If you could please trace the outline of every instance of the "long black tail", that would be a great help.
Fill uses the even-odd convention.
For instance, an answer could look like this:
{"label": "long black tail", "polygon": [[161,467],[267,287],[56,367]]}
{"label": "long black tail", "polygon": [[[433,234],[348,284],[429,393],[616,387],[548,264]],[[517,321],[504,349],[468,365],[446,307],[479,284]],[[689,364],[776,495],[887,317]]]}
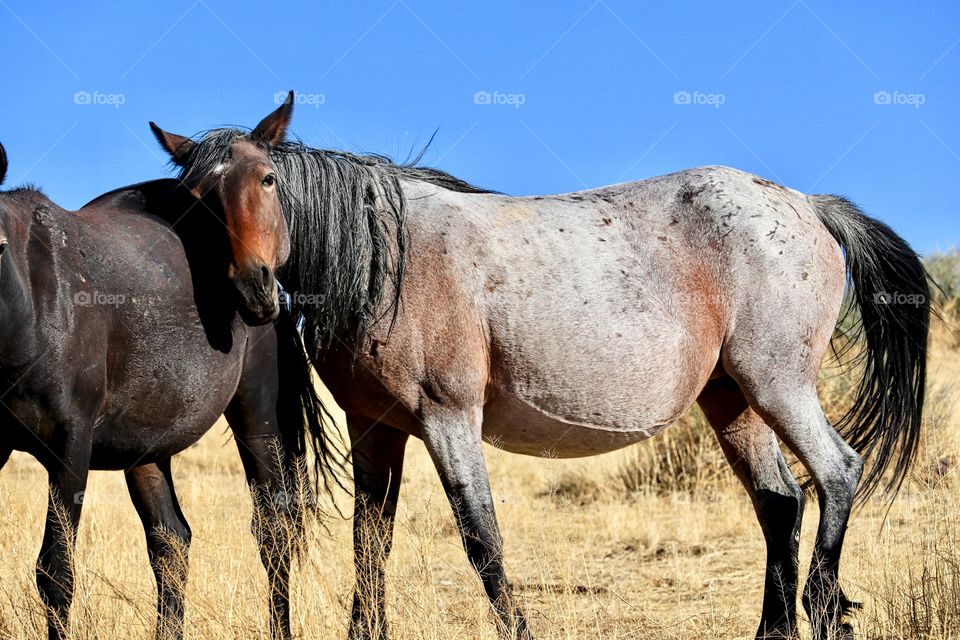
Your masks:
{"label": "long black tail", "polygon": [[868,216],[849,200],[832,195],[816,195],[809,197],[823,223],[845,251],[853,301],[859,313],[858,335],[866,340],[863,355],[864,372],[853,405],[837,424],[838,431],[869,465],[858,492],[859,499],[867,498],[879,485],[886,471],[892,467],[892,474],[884,489],[892,496],[899,490],[915,457],[919,441],[925,385],[927,343],[930,317],[930,292],[927,274],[917,254],[887,225]]}
{"label": "long black tail", "polygon": [[[312,450],[315,475],[312,489],[317,490],[322,483],[325,492],[332,498],[334,486],[344,489],[343,480],[346,476],[346,465],[348,458],[338,433],[334,418],[318,396],[300,335],[293,319],[284,308],[275,324],[278,342],[277,352],[279,377],[278,420],[283,442],[285,461],[296,479],[302,478],[307,470],[307,458],[308,448]],[[305,488],[311,488],[308,482]]]}

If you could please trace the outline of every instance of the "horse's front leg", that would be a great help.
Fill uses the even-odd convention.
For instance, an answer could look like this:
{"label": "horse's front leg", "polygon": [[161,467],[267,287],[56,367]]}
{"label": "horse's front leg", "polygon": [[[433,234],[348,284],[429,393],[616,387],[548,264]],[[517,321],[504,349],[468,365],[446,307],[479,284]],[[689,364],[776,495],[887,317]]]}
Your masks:
{"label": "horse's front leg", "polygon": [[388,634],[385,616],[385,576],[384,567],[391,550],[394,521],[401,479],[407,434],[385,425],[347,415],[347,423],[350,436],[355,484],[354,544],[356,579],[349,636],[350,640],[386,640]]}
{"label": "horse's front leg", "polygon": [[92,439],[92,424],[84,427],[64,425],[59,428],[52,442],[48,443],[49,455],[42,461],[48,471],[49,484],[48,503],[45,531],[36,567],[36,579],[39,592],[46,609],[48,624],[48,637],[52,640],[59,640],[67,635],[68,617],[73,595],[74,576],[73,559],[76,538],[90,462]]}
{"label": "horse's front leg", "polygon": [[126,481],[130,495],[144,528],[150,562],[155,575],[158,596],[156,638],[178,640],[183,637],[184,593],[188,572],[188,562],[191,532],[175,495],[170,468],[170,460],[166,459],[160,463],[143,465],[133,468],[126,473]]}
{"label": "horse's front leg", "polygon": [[502,555],[502,542],[497,521],[482,449],[481,408],[471,408],[466,410],[448,409],[431,402],[424,411],[422,437],[438,471],[445,491],[453,509],[467,555],[480,577],[489,600],[498,618],[498,630],[501,638],[517,638],[525,640],[532,639],[524,614],[514,601],[512,590],[504,571]]}

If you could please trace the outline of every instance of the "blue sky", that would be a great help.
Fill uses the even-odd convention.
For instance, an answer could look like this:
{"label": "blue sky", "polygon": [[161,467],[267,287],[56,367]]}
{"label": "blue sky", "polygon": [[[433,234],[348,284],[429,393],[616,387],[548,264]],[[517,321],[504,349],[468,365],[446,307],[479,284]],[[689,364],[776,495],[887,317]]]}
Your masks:
{"label": "blue sky", "polygon": [[60,204],[70,209],[115,186],[168,175],[165,159],[146,128],[151,118],[170,131],[187,134],[222,124],[251,125],[275,107],[274,95],[292,88],[301,94],[292,130],[313,146],[382,152],[402,159],[440,129],[425,161],[481,185],[515,194],[560,192],[646,177],[697,165],[724,164],[754,172],[803,191],[843,193],[897,229],[921,252],[950,249],[960,241],[957,188],[960,180],[960,3],[856,2],[810,0],[731,3],[701,2],[654,3],[613,0],[554,2],[447,2],[416,0],[320,3],[252,3],[200,0],[157,3],[0,1],[0,46],[3,62],[0,137],[11,158],[8,183],[35,182]]}

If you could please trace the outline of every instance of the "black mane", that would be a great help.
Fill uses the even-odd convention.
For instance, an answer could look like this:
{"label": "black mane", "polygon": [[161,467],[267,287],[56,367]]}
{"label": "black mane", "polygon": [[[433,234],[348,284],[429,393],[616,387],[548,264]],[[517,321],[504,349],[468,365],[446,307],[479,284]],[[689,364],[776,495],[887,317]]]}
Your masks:
{"label": "black mane", "polygon": [[[277,170],[280,201],[291,231],[291,257],[280,275],[285,288],[293,298],[296,313],[303,321],[308,342],[329,349],[345,348],[356,353],[374,324],[398,310],[408,248],[405,224],[406,200],[399,180],[417,180],[462,193],[492,193],[437,169],[417,165],[422,153],[411,163],[398,163],[380,154],[358,154],[342,151],[314,149],[298,140],[281,144],[270,151]],[[193,148],[179,177],[188,185],[197,183],[212,172],[224,159],[231,143],[246,131],[230,128],[207,131]]]}

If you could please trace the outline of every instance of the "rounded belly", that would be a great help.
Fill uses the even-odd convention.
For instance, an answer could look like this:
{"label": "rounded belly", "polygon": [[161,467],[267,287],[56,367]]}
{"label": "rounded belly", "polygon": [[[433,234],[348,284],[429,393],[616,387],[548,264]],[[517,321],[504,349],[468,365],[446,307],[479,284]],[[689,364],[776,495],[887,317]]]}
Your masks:
{"label": "rounded belly", "polygon": [[549,414],[517,398],[502,397],[491,402],[485,407],[483,427],[484,440],[497,447],[510,452],[541,457],[571,458],[602,454],[622,448],[656,435],[671,422],[640,422],[624,427],[614,427],[569,421]]}
{"label": "rounded belly", "polygon": [[175,367],[163,366],[150,369],[153,373],[142,378],[126,380],[114,388],[109,405],[103,413],[94,431],[93,464],[95,468],[123,468],[132,464],[170,457],[195,443],[216,423],[235,394],[243,357],[234,356],[200,358],[190,364],[182,360]]}

